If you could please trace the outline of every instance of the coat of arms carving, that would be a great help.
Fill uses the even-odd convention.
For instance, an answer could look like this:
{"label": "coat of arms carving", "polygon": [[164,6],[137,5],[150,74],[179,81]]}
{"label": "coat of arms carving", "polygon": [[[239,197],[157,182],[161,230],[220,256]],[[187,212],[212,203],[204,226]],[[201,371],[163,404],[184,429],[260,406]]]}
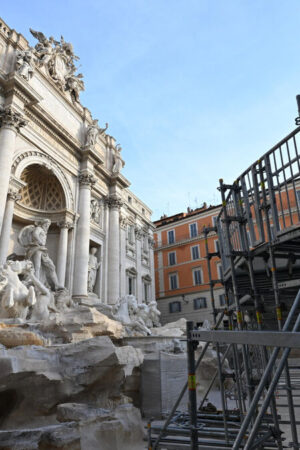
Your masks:
{"label": "coat of arms carving", "polygon": [[52,36],[48,38],[41,32],[30,29],[31,34],[40,42],[36,44],[34,53],[38,61],[39,66],[45,67],[50,76],[59,88],[63,91],[69,91],[71,98],[74,103],[79,102],[79,93],[84,89],[83,74],[74,74],[77,70],[74,61],[79,60],[79,58],[74,53],[72,44],[65,41],[62,35],[60,41],[56,41]]}

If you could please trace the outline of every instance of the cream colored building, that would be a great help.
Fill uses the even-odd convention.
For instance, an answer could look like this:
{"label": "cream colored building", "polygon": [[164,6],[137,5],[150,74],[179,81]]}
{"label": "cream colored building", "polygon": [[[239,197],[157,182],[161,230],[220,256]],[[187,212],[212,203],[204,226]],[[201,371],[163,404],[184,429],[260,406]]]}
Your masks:
{"label": "cream colored building", "polygon": [[[2,265],[8,256],[21,258],[25,249],[17,242],[20,229],[48,218],[52,221],[46,241],[49,254],[55,265],[60,284],[66,287],[74,298],[97,296],[103,303],[114,304],[125,294],[134,294],[140,302],[154,299],[153,229],[151,221],[151,210],[129,190],[130,183],[121,173],[124,163],[115,139],[107,133],[107,126],[101,128],[91,115],[90,111],[80,103],[79,94],[83,87],[82,75],[76,74],[76,59],[71,45],[63,40],[59,42],[31,30],[37,40],[34,48],[29,48],[28,40],[0,20],[0,172],[0,260]],[[93,292],[88,292],[88,265],[92,246],[96,248],[98,267]]]}

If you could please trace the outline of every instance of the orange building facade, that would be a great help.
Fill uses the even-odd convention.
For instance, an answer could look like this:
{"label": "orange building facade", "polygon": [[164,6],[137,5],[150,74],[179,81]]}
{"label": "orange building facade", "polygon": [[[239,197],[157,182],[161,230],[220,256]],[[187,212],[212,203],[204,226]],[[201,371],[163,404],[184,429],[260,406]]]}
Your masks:
{"label": "orange building facade", "polygon": [[[210,290],[206,256],[205,239],[203,231],[203,227],[213,227],[220,210],[221,206],[213,206],[207,207],[204,203],[204,207],[167,217],[163,217],[154,223],[156,227],[154,233],[155,245],[154,254],[156,297],[161,314],[161,320],[162,324],[177,320],[182,317],[195,322],[200,326],[206,319],[212,322],[212,312]],[[216,255],[211,260],[212,279],[219,280],[223,277],[220,260]],[[224,290],[221,283],[215,283],[214,294],[217,308],[224,306]],[[215,231],[208,234],[208,246],[209,252],[218,252],[218,240]]]}

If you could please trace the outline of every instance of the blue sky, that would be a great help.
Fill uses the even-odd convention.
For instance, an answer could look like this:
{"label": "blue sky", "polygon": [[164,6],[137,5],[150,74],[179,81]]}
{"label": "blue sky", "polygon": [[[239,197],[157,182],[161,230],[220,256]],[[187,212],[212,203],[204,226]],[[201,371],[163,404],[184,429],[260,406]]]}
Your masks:
{"label": "blue sky", "polygon": [[66,41],[72,42],[76,53],[80,58],[80,70],[84,75],[86,89],[81,97],[82,103],[90,109],[101,125],[109,123],[109,134],[113,135],[123,148],[122,155],[126,162],[124,174],[132,183],[131,188],[153,211],[154,221],[164,213],[170,215],[183,211],[189,206],[195,208],[205,201],[209,204],[219,204],[218,179],[222,177],[226,183],[231,182],[249,165],[294,128],[294,119],[297,114],[295,97],[300,91],[300,57],[299,46],[300,2],[295,0],[164,0],[77,0],[27,1],[15,0],[1,4],[1,18],[35,44],[28,27],[58,38],[62,34]]}

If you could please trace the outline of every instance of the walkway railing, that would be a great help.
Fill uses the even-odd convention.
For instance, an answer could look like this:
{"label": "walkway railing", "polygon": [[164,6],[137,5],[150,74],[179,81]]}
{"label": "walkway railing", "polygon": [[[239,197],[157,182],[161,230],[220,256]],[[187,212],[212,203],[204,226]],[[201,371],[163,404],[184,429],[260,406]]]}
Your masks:
{"label": "walkway railing", "polygon": [[[300,144],[300,127],[298,127],[240,175],[232,185],[227,185],[220,179],[220,189],[222,197],[222,208],[217,218],[216,223],[220,244],[221,255],[224,271],[229,267],[228,253],[231,253],[227,245],[231,245],[232,249],[236,253],[248,251],[248,248],[254,248],[266,242],[273,241],[288,230],[300,225],[300,158],[299,154]],[[245,237],[241,231],[241,224],[245,224],[246,232]],[[226,229],[228,223],[230,244],[226,236]],[[271,226],[268,231],[267,220]]]}

